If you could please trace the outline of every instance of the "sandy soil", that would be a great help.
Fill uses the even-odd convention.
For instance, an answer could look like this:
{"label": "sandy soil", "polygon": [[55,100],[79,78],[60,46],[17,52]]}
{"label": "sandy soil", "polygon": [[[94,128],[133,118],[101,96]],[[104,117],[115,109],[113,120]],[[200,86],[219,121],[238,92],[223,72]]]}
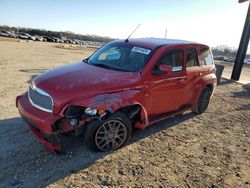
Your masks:
{"label": "sandy soil", "polygon": [[250,84],[244,85],[223,79],[221,84],[217,88],[207,112],[199,116],[188,112],[180,116],[163,121],[152,126],[143,131],[136,130],[129,145],[113,153],[94,153],[86,149],[81,139],[69,136],[62,138],[66,147],[65,153],[61,155],[49,154],[28,130],[26,125],[19,116],[15,104],[15,96],[27,90],[29,80],[33,77],[46,69],[83,59],[93,52],[93,49],[66,49],[56,48],[54,43],[6,41],[0,38],[0,143],[0,187],[42,187],[46,186],[53,187],[250,187]]}

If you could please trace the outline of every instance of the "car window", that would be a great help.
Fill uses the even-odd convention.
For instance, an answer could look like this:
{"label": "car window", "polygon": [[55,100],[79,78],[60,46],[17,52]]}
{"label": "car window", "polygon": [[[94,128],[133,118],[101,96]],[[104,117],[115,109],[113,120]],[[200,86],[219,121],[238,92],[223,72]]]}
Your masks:
{"label": "car window", "polygon": [[141,70],[147,62],[151,54],[152,50],[143,47],[135,46],[128,44],[121,44],[111,43],[113,44],[109,44],[105,45],[93,54],[89,59],[88,63],[97,66],[101,66],[106,68],[111,69],[129,72],[136,72]]}
{"label": "car window", "polygon": [[192,48],[188,48],[190,49],[187,49],[187,54],[186,52],[187,60],[187,67],[192,67],[200,65],[198,63],[198,61],[196,49]]}
{"label": "car window", "polygon": [[171,66],[173,71],[181,71],[183,68],[183,51],[181,50],[175,50],[171,52],[168,52],[162,57],[158,63],[158,65],[162,64]]}
{"label": "car window", "polygon": [[203,65],[213,65],[213,58],[211,53],[209,49],[207,48],[202,48],[201,51],[201,57]]}
{"label": "car window", "polygon": [[114,48],[109,48],[109,49],[105,51],[101,54],[100,55],[98,58],[98,61],[105,60],[116,60],[120,59],[121,55],[121,49],[117,47],[112,47]]}

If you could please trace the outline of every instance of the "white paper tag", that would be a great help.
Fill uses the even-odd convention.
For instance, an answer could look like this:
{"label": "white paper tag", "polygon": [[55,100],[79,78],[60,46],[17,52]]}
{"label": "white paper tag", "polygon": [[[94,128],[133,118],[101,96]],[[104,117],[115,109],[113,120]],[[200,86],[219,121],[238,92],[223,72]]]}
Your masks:
{"label": "white paper tag", "polygon": [[151,51],[151,50],[145,48],[137,47],[133,47],[131,51],[140,53],[148,55]]}

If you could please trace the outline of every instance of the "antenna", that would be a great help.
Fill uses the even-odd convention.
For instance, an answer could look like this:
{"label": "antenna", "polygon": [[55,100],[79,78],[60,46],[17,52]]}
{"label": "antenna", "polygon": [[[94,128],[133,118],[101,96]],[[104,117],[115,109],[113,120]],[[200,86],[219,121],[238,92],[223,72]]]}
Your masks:
{"label": "antenna", "polygon": [[165,38],[167,38],[167,29],[166,27],[165,34]]}
{"label": "antenna", "polygon": [[142,24],[138,24],[137,26],[133,31],[125,40],[125,42],[126,42],[130,41],[128,40],[132,35],[140,26]]}

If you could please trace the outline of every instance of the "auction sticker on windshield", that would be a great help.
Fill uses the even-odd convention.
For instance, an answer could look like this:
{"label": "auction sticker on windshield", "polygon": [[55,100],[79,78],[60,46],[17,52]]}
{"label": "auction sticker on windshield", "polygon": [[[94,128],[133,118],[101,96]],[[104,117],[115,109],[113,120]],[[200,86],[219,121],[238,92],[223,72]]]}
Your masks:
{"label": "auction sticker on windshield", "polygon": [[151,50],[145,48],[137,47],[133,47],[131,51],[140,53],[148,55],[151,51]]}

